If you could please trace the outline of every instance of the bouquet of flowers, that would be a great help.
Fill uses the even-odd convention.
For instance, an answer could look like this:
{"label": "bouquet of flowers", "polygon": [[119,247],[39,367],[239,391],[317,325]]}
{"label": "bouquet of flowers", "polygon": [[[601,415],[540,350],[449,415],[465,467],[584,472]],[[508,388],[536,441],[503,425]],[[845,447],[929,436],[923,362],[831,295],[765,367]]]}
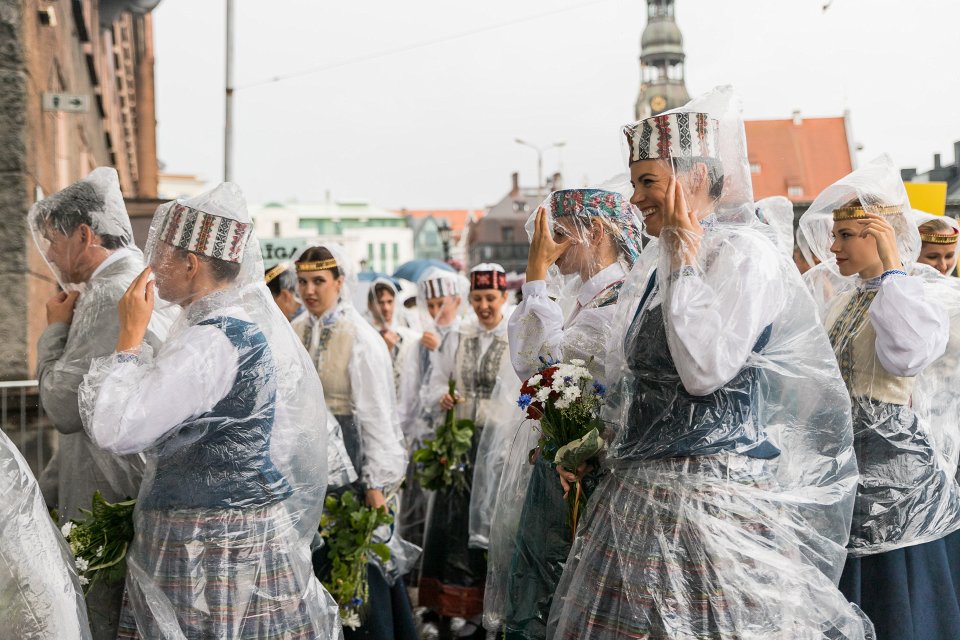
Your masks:
{"label": "bouquet of flowers", "polygon": [[[469,453],[471,449],[475,425],[473,421],[457,419],[455,405],[447,413],[443,424],[438,427],[435,438],[424,440],[423,447],[414,452],[413,459],[417,466],[417,479],[426,490],[438,490],[452,486],[459,492],[468,490]],[[451,396],[456,396],[456,384],[454,380],[449,381],[449,392]]]}
{"label": "bouquet of flowers", "polygon": [[[602,384],[594,380],[584,360],[574,359],[567,363],[541,357],[542,365],[534,376],[523,382],[518,404],[530,419],[538,420],[540,436],[538,447],[541,456],[573,473],[582,465],[597,456],[606,446],[601,434],[603,424],[599,414],[607,391]],[[567,494],[570,524],[575,535],[581,496],[581,487],[578,481]]]}
{"label": "bouquet of flowers", "polygon": [[85,516],[82,520],[72,520],[61,526],[61,531],[68,543],[73,554],[80,583],[86,594],[96,580],[103,579],[110,583],[118,583],[124,580],[126,572],[125,554],[134,536],[133,513],[136,500],[129,500],[113,504],[106,501],[98,490],[92,497],[92,505],[90,510],[81,509]]}
{"label": "bouquet of flowers", "polygon": [[394,517],[383,507],[373,509],[360,502],[353,492],[347,491],[339,497],[327,496],[320,524],[320,533],[329,546],[328,556],[333,566],[328,580],[324,585],[339,605],[339,612],[343,625],[354,629],[360,626],[369,594],[367,565],[373,554],[384,563],[389,562],[391,554],[386,544],[373,541],[374,532],[381,526],[394,524]]}

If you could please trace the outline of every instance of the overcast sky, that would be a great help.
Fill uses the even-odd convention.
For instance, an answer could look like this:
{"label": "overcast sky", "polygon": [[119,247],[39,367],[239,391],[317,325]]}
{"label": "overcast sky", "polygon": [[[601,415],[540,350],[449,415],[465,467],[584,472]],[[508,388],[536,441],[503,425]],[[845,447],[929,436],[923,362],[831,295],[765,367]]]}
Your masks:
{"label": "overcast sky", "polygon": [[[519,170],[523,184],[536,183],[536,153],[513,142],[518,137],[543,145],[565,141],[563,152],[547,151],[544,164],[547,174],[562,166],[568,186],[601,181],[621,170],[619,127],[632,119],[639,83],[639,39],[645,23],[645,0],[486,0],[474,3],[428,0],[334,2],[330,0],[236,0],[235,178],[250,200],[321,200],[328,189],[336,199],[365,199],[388,208],[473,208],[497,202],[508,189],[510,172]],[[835,0],[825,13],[822,0],[677,0],[677,20],[685,39],[687,86],[692,96],[728,82],[742,95],[746,118],[788,118],[796,108],[806,116],[837,116],[849,108],[861,162],[887,150],[899,165],[930,169],[934,152],[953,162],[952,143],[960,138],[960,3],[955,0]],[[225,4],[220,0],[163,0],[155,12],[159,154],[168,172],[193,173],[213,182],[222,179]],[[280,82],[262,81],[294,75]]]}

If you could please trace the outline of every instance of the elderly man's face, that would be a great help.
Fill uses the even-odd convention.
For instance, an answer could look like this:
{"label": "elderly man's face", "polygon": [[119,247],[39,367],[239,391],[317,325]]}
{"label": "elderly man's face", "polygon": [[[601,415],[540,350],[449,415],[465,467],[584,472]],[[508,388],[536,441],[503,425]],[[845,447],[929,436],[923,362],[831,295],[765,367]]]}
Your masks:
{"label": "elderly man's face", "polygon": [[79,227],[69,234],[65,234],[56,229],[48,228],[43,232],[43,237],[49,244],[45,252],[46,258],[60,273],[64,281],[70,283],[79,283],[84,281],[83,274],[84,270],[80,268],[81,256],[86,248],[83,238],[83,230]]}

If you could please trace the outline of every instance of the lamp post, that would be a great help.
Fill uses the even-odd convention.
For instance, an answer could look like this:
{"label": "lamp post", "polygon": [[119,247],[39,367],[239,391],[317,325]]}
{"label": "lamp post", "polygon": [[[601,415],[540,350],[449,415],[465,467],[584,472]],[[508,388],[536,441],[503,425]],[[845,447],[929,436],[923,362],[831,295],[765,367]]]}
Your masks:
{"label": "lamp post", "polygon": [[517,144],[531,148],[537,153],[538,163],[538,196],[541,200],[543,197],[543,188],[544,184],[543,173],[543,153],[547,150],[555,148],[560,148],[566,145],[563,141],[553,143],[544,148],[530,143],[518,138],[514,140]]}
{"label": "lamp post", "polygon": [[444,262],[447,263],[450,261],[450,244],[452,233],[452,229],[446,219],[442,219],[438,225],[438,232],[441,240],[444,258]]}

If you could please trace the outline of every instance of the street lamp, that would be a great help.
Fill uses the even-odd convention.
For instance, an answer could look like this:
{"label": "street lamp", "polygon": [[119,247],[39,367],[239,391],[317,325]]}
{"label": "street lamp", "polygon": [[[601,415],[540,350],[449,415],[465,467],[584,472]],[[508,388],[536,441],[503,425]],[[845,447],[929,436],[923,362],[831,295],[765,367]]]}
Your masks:
{"label": "street lamp", "polygon": [[538,197],[542,199],[543,195],[542,189],[544,184],[543,173],[543,155],[544,151],[555,148],[560,148],[566,145],[564,141],[556,142],[544,148],[538,146],[527,142],[518,138],[514,140],[516,143],[533,149],[537,153],[538,163]]}
{"label": "street lamp", "polygon": [[442,219],[438,225],[438,231],[441,241],[443,250],[444,262],[449,262],[450,258],[449,248],[453,229],[451,228],[446,219]]}

